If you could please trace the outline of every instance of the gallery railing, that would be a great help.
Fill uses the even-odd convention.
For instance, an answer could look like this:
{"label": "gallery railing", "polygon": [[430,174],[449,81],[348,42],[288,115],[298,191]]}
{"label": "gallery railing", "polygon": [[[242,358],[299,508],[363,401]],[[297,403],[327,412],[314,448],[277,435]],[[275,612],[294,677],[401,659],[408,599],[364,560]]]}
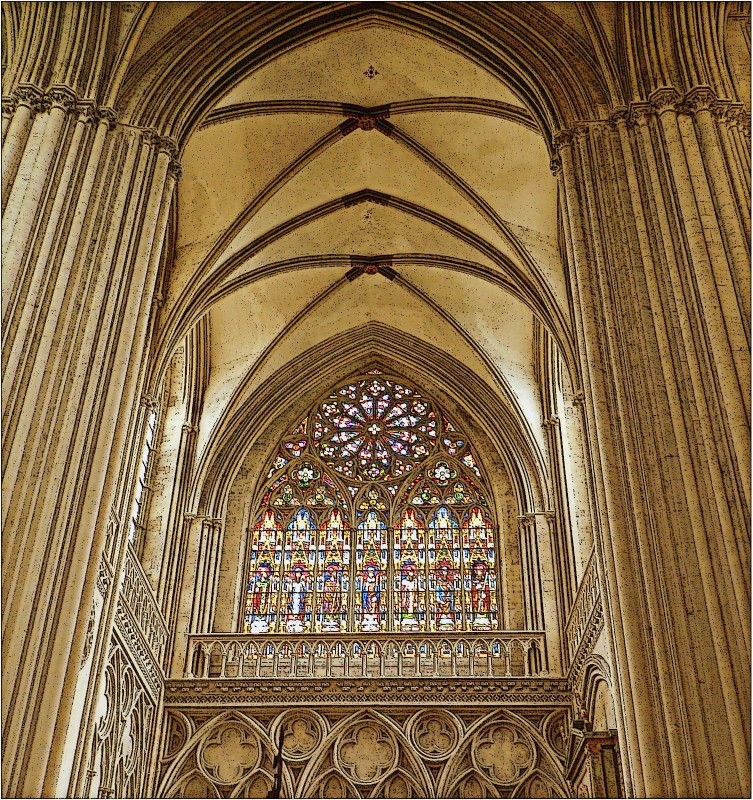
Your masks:
{"label": "gallery railing", "polygon": [[124,568],[123,580],[120,595],[126,606],[135,620],[157,664],[161,664],[164,655],[168,633],[165,623],[156,600],[150,588],[148,580],[140,563],[130,546],[128,546]]}
{"label": "gallery railing", "polygon": [[569,658],[572,662],[589,624],[592,615],[597,605],[600,595],[596,565],[595,552],[593,550],[579,586],[565,630],[565,637]]}
{"label": "gallery railing", "polygon": [[499,631],[481,634],[460,632],[365,634],[350,633],[298,635],[282,634],[194,634],[189,637],[185,677],[211,679],[256,679],[380,677],[538,677],[546,674],[545,636],[543,632],[521,631]]}

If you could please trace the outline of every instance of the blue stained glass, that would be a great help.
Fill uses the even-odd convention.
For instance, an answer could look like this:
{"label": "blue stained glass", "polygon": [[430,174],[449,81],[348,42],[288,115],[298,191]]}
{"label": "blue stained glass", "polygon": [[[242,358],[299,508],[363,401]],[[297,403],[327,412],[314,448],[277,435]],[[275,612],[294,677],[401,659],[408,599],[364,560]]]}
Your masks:
{"label": "blue stained glass", "polygon": [[[244,630],[255,633],[343,632],[492,630],[499,627],[498,568],[495,546],[496,531],[485,496],[481,471],[467,442],[449,420],[419,393],[377,373],[337,389],[286,437],[268,464],[267,481],[260,491],[260,509],[249,540],[248,578],[244,610]],[[405,482],[412,469],[416,477]]]}

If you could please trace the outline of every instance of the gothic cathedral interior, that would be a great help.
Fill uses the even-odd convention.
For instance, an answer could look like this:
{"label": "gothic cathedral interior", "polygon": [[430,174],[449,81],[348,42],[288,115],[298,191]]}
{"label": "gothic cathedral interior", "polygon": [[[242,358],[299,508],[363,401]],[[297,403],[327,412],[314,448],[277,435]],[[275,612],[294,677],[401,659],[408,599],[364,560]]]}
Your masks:
{"label": "gothic cathedral interior", "polygon": [[2,192],[3,322],[2,791],[5,797],[244,798],[750,797],[750,271],[751,21],[747,2],[344,2],[6,2],[2,4]]}

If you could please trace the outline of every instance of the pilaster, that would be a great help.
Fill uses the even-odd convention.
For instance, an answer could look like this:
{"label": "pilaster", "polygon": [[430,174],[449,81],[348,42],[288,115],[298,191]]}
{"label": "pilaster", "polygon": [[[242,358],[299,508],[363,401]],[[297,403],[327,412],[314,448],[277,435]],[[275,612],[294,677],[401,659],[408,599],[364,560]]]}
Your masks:
{"label": "pilaster", "polygon": [[115,125],[113,115],[64,86],[53,86],[46,92],[20,87],[5,136],[3,156],[9,211],[3,221],[3,242],[7,273],[4,312],[4,521],[5,527],[3,632],[10,657],[3,664],[3,716],[6,739],[3,784],[7,794],[50,795],[66,791],[57,782],[96,580],[128,426],[117,424],[123,408],[129,408],[138,392],[141,360],[164,233],[175,180],[170,164],[178,153],[174,142]]}
{"label": "pilaster", "polygon": [[[747,379],[748,350],[741,273],[744,233],[738,214],[722,219],[735,203],[735,188],[721,131],[711,109],[716,98],[703,86],[682,98],[672,89],[658,90],[647,101],[616,110],[609,122],[591,122],[554,138],[561,170],[567,248],[585,394],[585,418],[597,502],[596,547],[618,679],[622,745],[629,793],[648,796],[748,791],[746,711],[749,701],[747,543],[741,533],[749,524],[747,420],[750,412],[740,390]],[[719,733],[713,756],[695,720],[701,717]],[[729,479],[741,474],[742,484]]]}

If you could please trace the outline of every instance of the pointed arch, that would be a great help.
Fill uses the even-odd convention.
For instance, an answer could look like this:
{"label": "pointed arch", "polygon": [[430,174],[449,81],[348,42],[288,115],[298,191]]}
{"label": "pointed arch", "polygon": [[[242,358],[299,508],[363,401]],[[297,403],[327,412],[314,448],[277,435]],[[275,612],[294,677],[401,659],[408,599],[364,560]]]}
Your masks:
{"label": "pointed arch", "polygon": [[331,390],[286,433],[267,461],[252,507],[245,600],[242,615],[244,633],[290,632],[491,630],[499,627],[497,536],[489,485],[466,434],[432,398],[375,367]]}

